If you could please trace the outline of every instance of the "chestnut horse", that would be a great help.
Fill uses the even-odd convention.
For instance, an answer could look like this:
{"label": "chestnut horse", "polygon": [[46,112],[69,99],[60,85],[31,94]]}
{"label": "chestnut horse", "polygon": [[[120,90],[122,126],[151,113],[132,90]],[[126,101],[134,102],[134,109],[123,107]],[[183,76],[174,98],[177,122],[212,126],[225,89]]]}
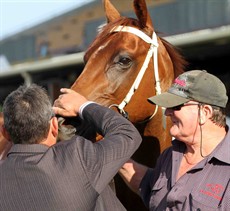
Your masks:
{"label": "chestnut horse", "polygon": [[[185,61],[172,45],[156,35],[151,19],[146,6],[145,0],[134,0],[134,9],[137,19],[122,17],[109,0],[104,0],[104,6],[107,19],[107,24],[103,26],[95,39],[87,50],[84,58],[85,64],[84,70],[74,83],[71,88],[91,100],[115,110],[119,112],[131,121],[139,131],[143,138],[143,142],[137,152],[133,155],[133,159],[148,166],[153,167],[159,154],[167,147],[171,144],[171,138],[168,130],[170,124],[161,108],[151,104],[146,100],[152,96],[160,93],[168,88],[176,76],[183,72]],[[117,196],[124,205],[127,210],[146,210],[140,198],[129,190],[118,175],[115,178]]]}

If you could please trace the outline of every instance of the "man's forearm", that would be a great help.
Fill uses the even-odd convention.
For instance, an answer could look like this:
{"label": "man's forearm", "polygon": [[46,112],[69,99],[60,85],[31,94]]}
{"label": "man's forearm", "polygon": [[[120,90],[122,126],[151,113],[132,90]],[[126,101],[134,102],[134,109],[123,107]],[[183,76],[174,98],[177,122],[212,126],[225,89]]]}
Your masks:
{"label": "man's forearm", "polygon": [[120,176],[121,176],[130,189],[136,193],[139,194],[139,187],[140,183],[146,172],[148,168],[148,167],[145,166],[134,161],[134,160],[131,159],[125,163],[119,171]]}

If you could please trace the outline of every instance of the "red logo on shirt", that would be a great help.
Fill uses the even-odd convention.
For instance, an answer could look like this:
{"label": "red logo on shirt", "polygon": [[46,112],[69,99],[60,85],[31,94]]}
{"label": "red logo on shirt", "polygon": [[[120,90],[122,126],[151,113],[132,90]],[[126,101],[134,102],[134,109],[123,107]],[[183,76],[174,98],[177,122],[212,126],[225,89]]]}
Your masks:
{"label": "red logo on shirt", "polygon": [[223,186],[219,184],[206,184],[206,189],[202,190],[199,191],[204,194],[214,198],[218,200],[221,200],[221,195],[224,190]]}

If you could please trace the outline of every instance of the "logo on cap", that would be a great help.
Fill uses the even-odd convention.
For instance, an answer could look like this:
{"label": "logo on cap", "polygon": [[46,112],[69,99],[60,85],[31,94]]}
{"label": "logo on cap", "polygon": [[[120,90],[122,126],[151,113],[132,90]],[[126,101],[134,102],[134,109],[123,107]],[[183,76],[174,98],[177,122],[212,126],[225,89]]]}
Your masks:
{"label": "logo on cap", "polygon": [[183,87],[187,86],[186,85],[186,81],[184,80],[179,79],[179,77],[175,79],[174,83]]}

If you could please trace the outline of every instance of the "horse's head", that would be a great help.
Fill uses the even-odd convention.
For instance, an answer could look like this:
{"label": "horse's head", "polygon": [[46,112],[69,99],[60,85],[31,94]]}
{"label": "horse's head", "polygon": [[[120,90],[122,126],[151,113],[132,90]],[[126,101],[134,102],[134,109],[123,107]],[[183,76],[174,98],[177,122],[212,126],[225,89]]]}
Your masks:
{"label": "horse's head", "polygon": [[149,97],[167,89],[171,85],[172,81],[183,69],[184,61],[171,45],[161,38],[156,35],[153,25],[144,0],[134,0],[134,9],[137,19],[122,17],[109,0],[104,0],[104,6],[107,19],[107,24],[101,28],[96,38],[86,52],[84,59],[85,63],[85,67],[83,71],[71,88],[91,100],[108,107],[117,110],[124,115],[128,114],[130,121],[134,123],[148,119],[154,113],[155,107],[146,101]]}
{"label": "horse's head", "polygon": [[[87,51],[84,58],[86,64],[82,73],[71,88],[84,95],[89,99],[97,102],[108,107],[110,106],[114,108],[118,105],[122,113],[122,109],[128,112],[130,120],[134,122],[143,120],[152,114],[154,106],[147,102],[147,98],[157,93],[156,92],[155,85],[164,90],[170,85],[173,79],[182,69],[182,65],[177,65],[182,59],[172,47],[170,44],[155,35],[154,28],[144,0],[134,0],[134,10],[138,19],[122,17],[119,13],[108,0],[104,0],[104,4],[107,20],[107,24],[102,27],[98,35]],[[145,61],[149,50],[150,52],[150,61]],[[119,104],[126,98],[126,102],[123,102],[124,106]],[[143,65],[146,65],[146,70],[143,70]],[[134,86],[133,90],[130,90],[133,84]],[[133,92],[126,96],[129,91]],[[156,59],[153,63],[155,53]],[[142,73],[139,72],[142,68]],[[137,80],[136,84],[133,83]],[[160,81],[160,85],[157,81]],[[156,63],[154,67],[154,62]],[[140,84],[138,84],[138,79]]]}

